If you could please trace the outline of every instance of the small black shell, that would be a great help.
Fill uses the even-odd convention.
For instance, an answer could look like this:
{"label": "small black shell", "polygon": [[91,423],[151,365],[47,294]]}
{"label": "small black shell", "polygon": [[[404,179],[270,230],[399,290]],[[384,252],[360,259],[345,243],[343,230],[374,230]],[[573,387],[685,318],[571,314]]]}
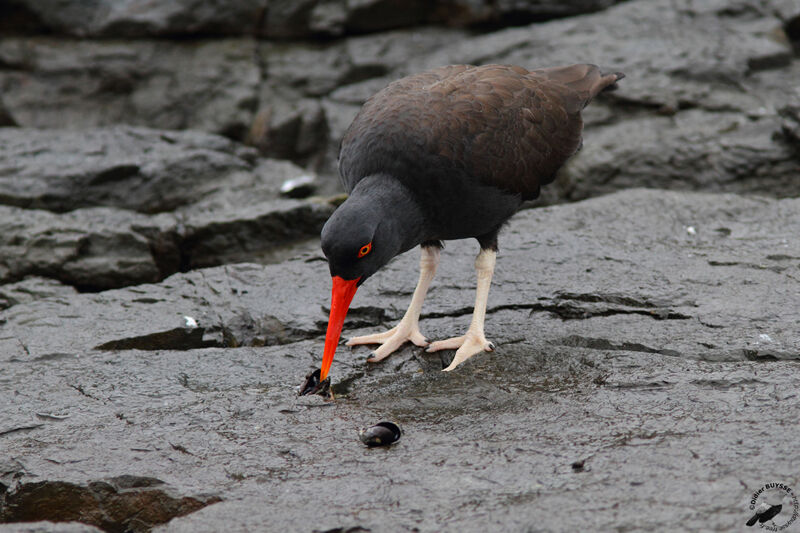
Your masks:
{"label": "small black shell", "polygon": [[380,446],[386,446],[398,441],[401,435],[401,430],[399,426],[391,422],[386,421],[382,421],[368,428],[361,430],[359,433],[360,440],[369,447]]}
{"label": "small black shell", "polygon": [[300,387],[298,395],[317,394],[325,396],[329,394],[330,384],[330,377],[321,382],[319,381],[321,370],[317,369],[306,376],[305,380]]}

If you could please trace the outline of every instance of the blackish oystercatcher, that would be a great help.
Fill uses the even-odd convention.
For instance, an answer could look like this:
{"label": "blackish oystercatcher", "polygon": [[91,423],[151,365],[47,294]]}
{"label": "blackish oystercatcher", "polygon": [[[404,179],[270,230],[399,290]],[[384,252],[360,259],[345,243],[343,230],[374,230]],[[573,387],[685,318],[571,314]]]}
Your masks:
{"label": "blackish oystercatcher", "polygon": [[[529,71],[517,66],[493,65],[480,66],[458,65],[441,67],[395,81],[368,99],[341,140],[338,169],[349,197],[332,215],[322,230],[322,248],[328,259],[333,282],[331,306],[320,379],[327,377],[341,333],[343,322],[357,287],[397,255],[421,244],[421,274],[408,310],[398,325],[387,332],[352,338],[347,345],[380,344],[369,361],[381,361],[408,340],[429,350],[458,349],[446,371],[451,370],[476,353],[493,350],[495,346],[484,337],[484,321],[488,294],[496,258],[498,231],[526,200],[537,198],[542,186],[552,182],[558,169],[581,147],[583,123],[580,112],[593,97],[625,76],[621,73],[602,74],[595,65],[582,64]],[[473,317],[465,336],[429,343],[417,327],[422,304],[437,267],[443,240],[476,238],[481,248],[475,263],[478,281]]]}
{"label": "blackish oystercatcher", "polygon": [[751,527],[758,522],[762,524],[772,519],[780,513],[782,509],[782,504],[771,505],[763,501],[752,518],[747,521],[746,525]]}

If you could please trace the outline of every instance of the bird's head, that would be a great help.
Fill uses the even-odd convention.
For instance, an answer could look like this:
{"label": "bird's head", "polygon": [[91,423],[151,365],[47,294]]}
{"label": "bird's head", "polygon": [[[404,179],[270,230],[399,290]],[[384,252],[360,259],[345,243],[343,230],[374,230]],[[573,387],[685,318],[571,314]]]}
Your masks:
{"label": "bird's head", "polygon": [[329,219],[323,228],[321,236],[321,246],[328,260],[333,284],[332,291],[330,312],[320,377],[321,381],[327,378],[348,309],[358,287],[401,251],[400,233],[392,230],[392,222],[384,218],[382,211],[375,206],[365,205],[363,199],[351,196],[337,210]]}

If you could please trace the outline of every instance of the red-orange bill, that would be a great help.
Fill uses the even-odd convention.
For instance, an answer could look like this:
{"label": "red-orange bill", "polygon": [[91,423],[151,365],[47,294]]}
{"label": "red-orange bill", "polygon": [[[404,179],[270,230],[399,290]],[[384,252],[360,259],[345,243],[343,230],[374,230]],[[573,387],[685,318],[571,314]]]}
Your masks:
{"label": "red-orange bill", "polygon": [[336,275],[332,279],[333,284],[332,288],[331,305],[328,325],[327,329],[322,363],[321,368],[320,381],[324,381],[328,375],[340,337],[344,321],[351,302],[357,290],[357,284],[360,278],[352,280],[346,280]]}

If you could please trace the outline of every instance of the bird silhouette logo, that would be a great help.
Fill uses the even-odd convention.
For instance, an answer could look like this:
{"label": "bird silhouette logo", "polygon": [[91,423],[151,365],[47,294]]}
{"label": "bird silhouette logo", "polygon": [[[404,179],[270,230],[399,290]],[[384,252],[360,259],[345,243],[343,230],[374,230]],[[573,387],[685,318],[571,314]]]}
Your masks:
{"label": "bird silhouette logo", "polygon": [[782,504],[772,505],[762,502],[755,513],[746,523],[747,526],[753,526],[758,522],[763,524],[777,516],[782,511]]}
{"label": "bird silhouette logo", "polygon": [[797,520],[800,509],[797,497],[792,488],[784,483],[765,483],[751,495],[749,509],[753,514],[746,520],[746,526],[751,527],[758,525],[762,529],[769,531],[784,531]]}

